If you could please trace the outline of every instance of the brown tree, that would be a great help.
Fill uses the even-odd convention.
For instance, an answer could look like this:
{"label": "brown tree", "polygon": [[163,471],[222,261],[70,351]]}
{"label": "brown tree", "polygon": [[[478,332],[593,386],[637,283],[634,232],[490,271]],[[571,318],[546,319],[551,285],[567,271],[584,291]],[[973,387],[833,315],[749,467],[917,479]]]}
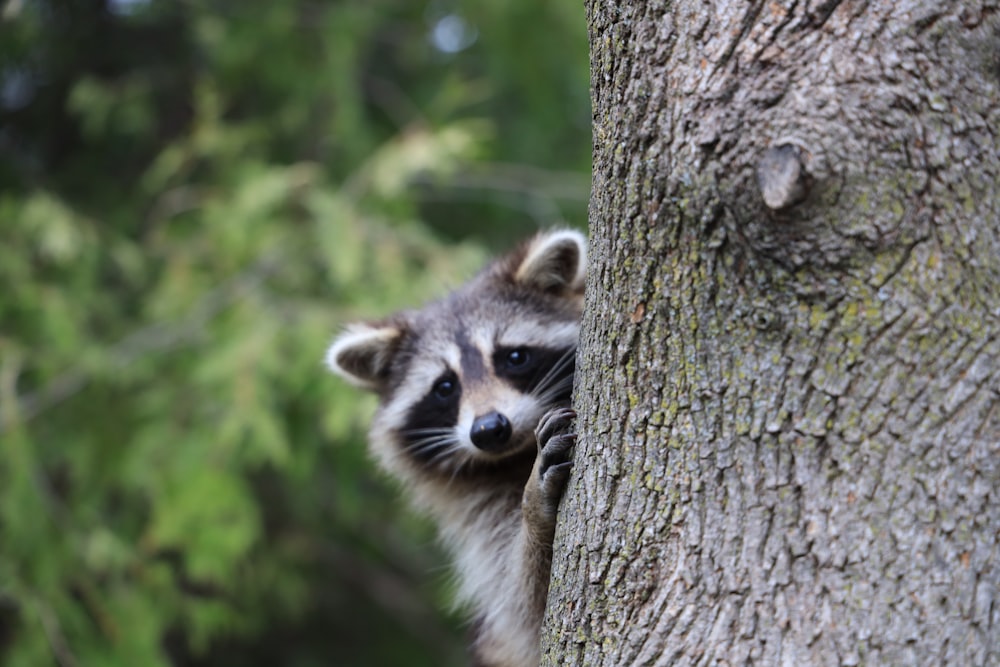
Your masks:
{"label": "brown tree", "polygon": [[592,257],[577,379],[578,441],[573,479],[562,504],[543,641],[543,665],[996,665],[1000,663],[1000,20],[995,0],[716,0],[589,0],[595,150],[591,221]]}

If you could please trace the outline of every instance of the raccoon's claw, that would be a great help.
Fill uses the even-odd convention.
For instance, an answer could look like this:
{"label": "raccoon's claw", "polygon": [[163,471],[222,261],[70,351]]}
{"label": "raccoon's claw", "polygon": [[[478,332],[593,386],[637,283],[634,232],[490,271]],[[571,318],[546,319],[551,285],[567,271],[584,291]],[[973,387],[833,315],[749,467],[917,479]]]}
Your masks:
{"label": "raccoon's claw", "polygon": [[540,458],[540,472],[544,478],[553,468],[569,464],[571,464],[569,455],[572,448],[575,445],[577,437],[575,433],[565,433],[556,436],[552,436],[542,448],[539,454]]}
{"label": "raccoon's claw", "polygon": [[539,468],[540,484],[544,493],[548,498],[558,500],[568,478],[572,465],[570,453],[576,441],[576,434],[567,431],[576,415],[571,408],[561,408],[550,411],[542,418],[536,430],[536,436],[539,448]]}
{"label": "raccoon's claw", "polygon": [[544,497],[553,508],[558,502],[561,497],[569,477],[573,463],[568,461],[562,463],[556,464],[549,467],[540,480],[541,489]]}
{"label": "raccoon's claw", "polygon": [[548,412],[543,416],[535,430],[536,439],[540,452],[544,449],[549,441],[556,433],[561,431],[565,432],[569,427],[576,414],[574,410],[570,408],[556,408]]}

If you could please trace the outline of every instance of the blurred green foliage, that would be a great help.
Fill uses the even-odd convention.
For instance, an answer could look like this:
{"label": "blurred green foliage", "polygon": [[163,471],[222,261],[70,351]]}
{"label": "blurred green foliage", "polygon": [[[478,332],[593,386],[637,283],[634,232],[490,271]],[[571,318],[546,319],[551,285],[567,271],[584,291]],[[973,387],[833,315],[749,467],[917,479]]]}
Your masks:
{"label": "blurred green foliage", "polygon": [[467,277],[489,253],[540,225],[585,220],[590,147],[584,15],[578,0],[534,0],[321,2],[317,0],[0,0],[0,664],[13,666],[460,665],[464,631],[459,620],[439,613],[447,604],[446,578],[428,526],[405,511],[396,489],[373,470],[362,445],[372,402],[323,371],[323,350],[338,325],[426,299]]}

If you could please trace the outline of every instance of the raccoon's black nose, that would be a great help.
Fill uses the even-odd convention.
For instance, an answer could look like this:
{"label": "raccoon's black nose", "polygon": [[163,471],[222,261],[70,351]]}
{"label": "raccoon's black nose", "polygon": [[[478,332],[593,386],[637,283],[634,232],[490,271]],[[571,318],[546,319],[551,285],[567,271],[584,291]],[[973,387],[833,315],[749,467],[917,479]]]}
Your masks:
{"label": "raccoon's black nose", "polygon": [[494,411],[475,419],[471,429],[470,438],[475,446],[485,451],[495,451],[507,443],[511,436],[512,430],[510,422],[503,414]]}

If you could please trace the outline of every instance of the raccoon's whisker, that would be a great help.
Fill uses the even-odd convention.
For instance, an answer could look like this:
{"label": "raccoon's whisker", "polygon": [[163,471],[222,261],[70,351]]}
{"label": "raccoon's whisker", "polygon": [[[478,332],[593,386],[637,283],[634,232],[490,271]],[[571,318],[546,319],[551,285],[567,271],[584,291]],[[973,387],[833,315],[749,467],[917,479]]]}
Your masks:
{"label": "raccoon's whisker", "polygon": [[430,427],[426,428],[418,428],[403,430],[400,434],[405,437],[414,436],[450,435],[453,431],[453,428],[449,427]]}
{"label": "raccoon's whisker", "polygon": [[554,367],[553,371],[546,375],[542,382],[537,385],[532,393],[537,395],[547,393],[552,386],[565,384],[567,381],[572,382],[573,378],[572,367],[568,364],[562,364],[562,368]]}
{"label": "raccoon's whisker", "polygon": [[560,395],[565,396],[567,392],[572,391],[573,387],[573,375],[565,375],[543,388],[542,391],[535,392],[531,395],[542,405],[546,405],[553,401],[557,401]]}
{"label": "raccoon's whisker", "polygon": [[553,407],[562,402],[566,402],[572,387],[572,383],[568,382],[563,385],[559,385],[554,387],[549,391],[542,395],[535,398],[538,404],[542,406]]}
{"label": "raccoon's whisker", "polygon": [[463,459],[453,466],[452,474],[449,481],[449,485],[453,483],[460,473],[462,473],[465,468],[467,468],[470,463],[470,459]]}
{"label": "raccoon's whisker", "polygon": [[538,383],[537,387],[544,387],[555,379],[564,375],[564,371],[575,361],[575,348],[571,348],[565,352],[547,372]]}
{"label": "raccoon's whisker", "polygon": [[[443,449],[430,458],[428,462],[429,465],[435,465],[443,461],[446,461],[452,458],[455,454],[461,450],[461,443],[457,441],[453,441],[449,446]],[[456,470],[460,468],[462,466],[456,466]],[[454,479],[454,472],[452,477]]]}
{"label": "raccoon's whisker", "polygon": [[417,454],[446,445],[450,445],[451,443],[448,438],[438,437],[434,437],[408,442],[407,445],[411,452]]}
{"label": "raccoon's whisker", "polygon": [[564,353],[539,381],[530,393],[537,399],[544,403],[553,397],[553,388],[559,387],[556,393],[565,389],[567,380],[572,383],[573,373],[565,373],[575,360],[575,347]]}
{"label": "raccoon's whisker", "polygon": [[558,381],[553,383],[551,386],[545,387],[543,391],[532,393],[533,397],[541,404],[547,404],[557,398],[560,394],[564,394],[568,390],[572,389],[573,383],[573,376],[565,376]]}
{"label": "raccoon's whisker", "polygon": [[407,446],[412,450],[416,450],[425,449],[429,446],[434,445],[439,443],[444,444],[450,443],[451,438],[444,436],[433,436],[429,437],[411,440],[407,440]]}
{"label": "raccoon's whisker", "polygon": [[450,454],[459,443],[452,437],[438,436],[415,441],[408,443],[408,448],[411,454],[419,458],[425,456],[429,455],[431,462]]}
{"label": "raccoon's whisker", "polygon": [[439,451],[435,452],[427,461],[427,465],[433,465],[451,456],[456,449],[455,445],[458,443],[441,443],[442,447]]}
{"label": "raccoon's whisker", "polygon": [[400,434],[404,441],[408,443],[410,447],[422,447],[422,444],[437,441],[448,441],[454,439],[454,432],[452,428],[438,428],[420,428],[401,431]]}

